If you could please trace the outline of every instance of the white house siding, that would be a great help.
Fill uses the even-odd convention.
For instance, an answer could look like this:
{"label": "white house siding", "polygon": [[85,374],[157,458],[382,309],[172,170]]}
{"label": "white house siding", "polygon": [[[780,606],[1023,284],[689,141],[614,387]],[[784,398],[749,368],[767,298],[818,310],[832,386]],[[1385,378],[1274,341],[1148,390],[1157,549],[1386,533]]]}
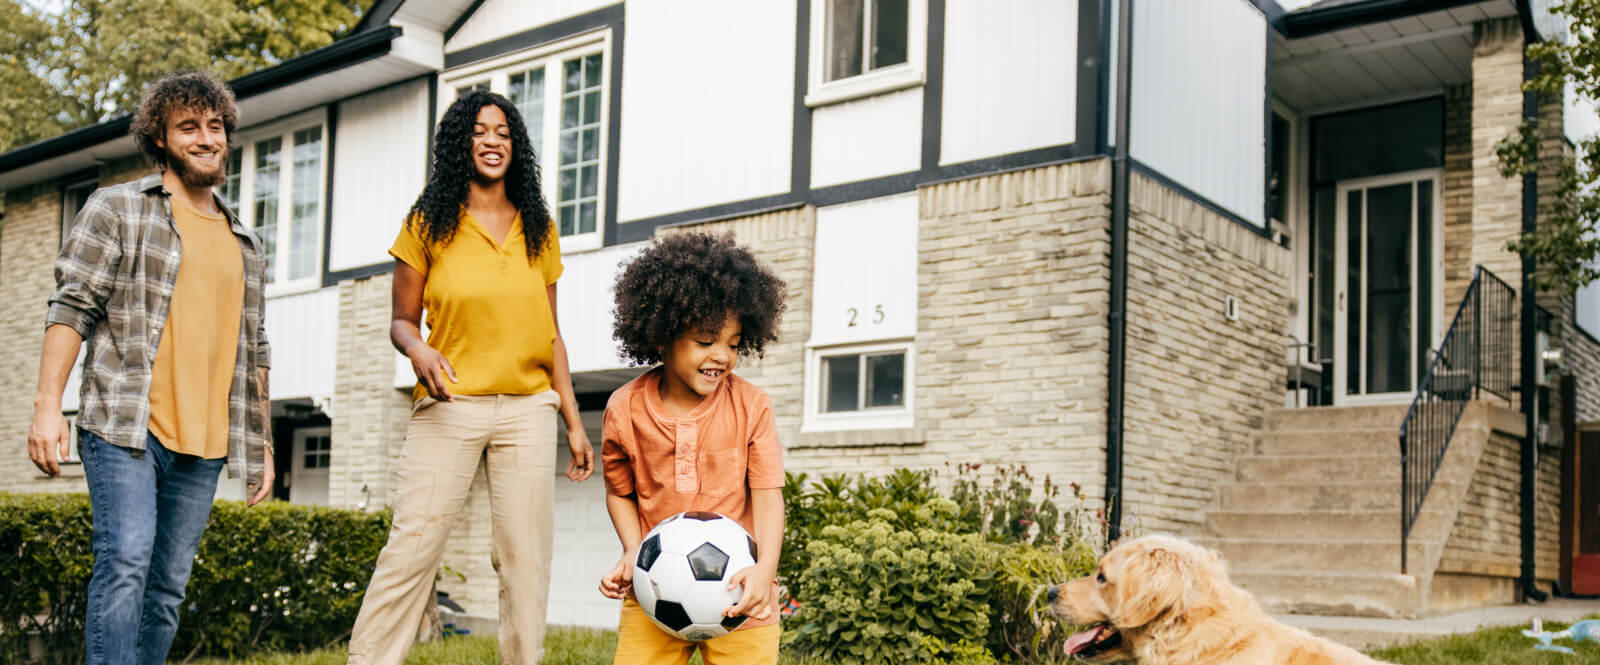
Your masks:
{"label": "white house siding", "polygon": [[268,338],[273,348],[270,389],[273,400],[293,398],[331,397],[335,390],[335,375],[337,356],[336,340],[339,323],[338,288],[332,287],[303,293],[272,298],[267,301],[265,326]]}
{"label": "white house siding", "polygon": [[333,217],[327,269],[337,271],[391,261],[387,253],[411,204],[424,186],[428,153],[428,85],[420,79],[347,100],[339,105],[334,142],[334,169],[331,208]]}
{"label": "white house siding", "polygon": [[817,108],[812,115],[813,134],[811,184],[816,188],[917,170],[920,166],[923,94],[921,87]]}
{"label": "white house siding", "polygon": [[595,251],[563,256],[564,271],[558,282],[558,313],[563,339],[567,349],[570,369],[573,373],[624,368],[625,364],[618,357],[617,344],[612,335],[614,300],[612,287],[622,264],[637,254],[647,243],[636,243],[609,247]]}
{"label": "white house siding", "polygon": [[941,164],[955,163],[1073,142],[1075,125],[1078,3],[1058,0],[1009,0],[1000,3],[977,0],[951,0],[946,4],[942,141]]}
{"label": "white house siding", "polygon": [[914,337],[917,330],[917,243],[918,201],[916,193],[900,195],[820,208],[817,212],[810,341],[811,346],[835,345]]}
{"label": "white house siding", "polygon": [[487,0],[477,7],[472,15],[445,44],[445,52],[453,52],[620,3],[620,0],[540,0],[536,2],[527,0]]}
{"label": "white house siding", "polygon": [[1129,151],[1135,159],[1210,201],[1255,224],[1264,224],[1266,27],[1264,17],[1245,0],[1188,0],[1136,6],[1133,16],[1132,90]]}
{"label": "white house siding", "polygon": [[618,220],[625,221],[787,192],[790,188],[794,91],[796,8],[792,3],[715,0],[688,3],[659,0],[637,0],[627,4],[623,74]]}

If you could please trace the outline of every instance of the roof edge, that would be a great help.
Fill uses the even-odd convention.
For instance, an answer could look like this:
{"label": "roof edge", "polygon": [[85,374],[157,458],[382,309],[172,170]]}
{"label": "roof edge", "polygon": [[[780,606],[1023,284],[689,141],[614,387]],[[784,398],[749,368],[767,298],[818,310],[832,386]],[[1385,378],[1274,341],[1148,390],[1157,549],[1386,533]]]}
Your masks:
{"label": "roof edge", "polygon": [[[320,73],[388,53],[392,41],[404,32],[399,26],[387,26],[362,33],[353,34],[330,45],[304,54],[271,67],[238,77],[228,82],[238,98],[247,98],[295,83]],[[7,173],[49,158],[85,149],[126,135],[131,125],[131,113],[123,115],[17,148],[0,155],[0,173]]]}

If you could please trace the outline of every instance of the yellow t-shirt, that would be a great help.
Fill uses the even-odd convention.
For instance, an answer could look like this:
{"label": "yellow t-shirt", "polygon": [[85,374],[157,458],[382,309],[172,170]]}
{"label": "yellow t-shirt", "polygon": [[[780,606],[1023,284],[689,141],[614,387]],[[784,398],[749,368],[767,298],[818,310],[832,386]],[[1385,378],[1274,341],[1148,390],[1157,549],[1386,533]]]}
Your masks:
{"label": "yellow t-shirt", "polygon": [[[423,308],[429,332],[426,342],[445,357],[454,369],[459,383],[445,383],[452,395],[533,394],[550,390],[556,328],[546,289],[562,275],[558,233],[552,222],[545,246],[533,260],[527,258],[519,214],[502,242],[497,243],[486,229],[463,208],[457,232],[448,244],[427,243],[417,225],[405,224],[389,253],[420,273],[424,276]],[[419,382],[413,393],[418,399],[428,393]]]}
{"label": "yellow t-shirt", "polygon": [[178,198],[172,196],[172,211],[183,249],[169,309],[152,369],[149,428],[166,449],[207,459],[223,458],[228,455],[229,419],[228,401],[234,373],[244,292],[243,259],[239,242],[223,214],[197,211]]}

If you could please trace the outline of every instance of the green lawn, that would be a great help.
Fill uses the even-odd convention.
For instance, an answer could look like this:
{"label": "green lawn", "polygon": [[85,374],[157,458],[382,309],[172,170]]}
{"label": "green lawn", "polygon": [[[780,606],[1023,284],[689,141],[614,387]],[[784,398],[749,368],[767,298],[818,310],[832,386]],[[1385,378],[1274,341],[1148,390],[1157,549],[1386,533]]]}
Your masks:
{"label": "green lawn", "polygon": [[[1575,656],[1533,650],[1535,641],[1522,636],[1520,626],[1482,630],[1476,633],[1370,652],[1373,657],[1400,665],[1572,665],[1600,662],[1600,645],[1589,643],[1574,644],[1569,640],[1555,642],[1578,650]],[[616,643],[614,631],[575,629],[554,629],[547,639],[545,665],[609,665]],[[407,665],[496,665],[496,646],[493,636],[448,638],[415,647],[407,661]],[[341,648],[305,654],[271,654],[240,661],[227,661],[214,659],[194,661],[195,665],[343,665],[347,652]],[[781,665],[827,665],[818,660],[784,655]],[[1545,630],[1556,631],[1565,628],[1567,624],[1549,623]]]}
{"label": "green lawn", "polygon": [[[1553,644],[1573,648],[1578,653],[1571,655],[1532,649],[1536,641],[1521,634],[1522,626],[1486,629],[1472,634],[1454,636],[1410,645],[1379,650],[1370,653],[1373,657],[1401,665],[1446,664],[1545,665],[1574,665],[1600,662],[1600,645],[1592,642],[1575,643],[1570,640],[1556,640]],[[1544,629],[1553,632],[1566,628],[1568,624],[1551,622],[1544,625]]]}

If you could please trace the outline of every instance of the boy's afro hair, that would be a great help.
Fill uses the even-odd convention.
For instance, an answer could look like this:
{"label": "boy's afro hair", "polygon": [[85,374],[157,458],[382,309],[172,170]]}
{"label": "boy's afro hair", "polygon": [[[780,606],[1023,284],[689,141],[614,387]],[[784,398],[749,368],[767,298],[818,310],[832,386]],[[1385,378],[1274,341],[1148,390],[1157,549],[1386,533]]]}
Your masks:
{"label": "boy's afro hair", "polygon": [[748,250],[738,246],[730,235],[718,236],[700,231],[661,237],[628,263],[614,285],[616,304],[614,336],[621,344],[622,355],[636,365],[653,365],[664,361],[663,351],[686,331],[719,330],[729,315],[737,317],[741,325],[741,340],[736,349],[740,356],[762,356],[765,346],[777,339],[778,324],[785,307],[786,286],[782,280],[755,259]]}

